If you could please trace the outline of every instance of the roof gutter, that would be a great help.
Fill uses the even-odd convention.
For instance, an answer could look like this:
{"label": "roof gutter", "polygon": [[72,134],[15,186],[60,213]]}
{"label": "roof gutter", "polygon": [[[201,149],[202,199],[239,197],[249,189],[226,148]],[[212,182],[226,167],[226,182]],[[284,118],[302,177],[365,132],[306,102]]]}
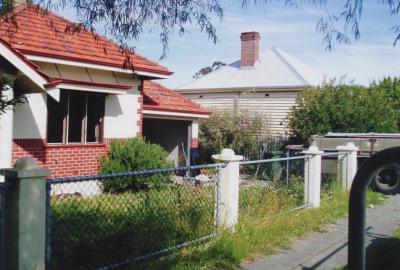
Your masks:
{"label": "roof gutter", "polygon": [[179,119],[207,119],[209,118],[211,113],[195,112],[189,112],[179,111],[164,109],[146,108],[146,106],[144,106],[143,114],[145,118],[153,118],[168,119],[172,118]]}
{"label": "roof gutter", "polygon": [[300,91],[308,87],[312,87],[312,85],[296,85],[294,86],[290,86],[270,87],[266,86],[250,87],[241,87],[219,88],[210,88],[200,89],[202,88],[196,89],[186,89],[182,88],[178,89],[175,89],[175,91],[181,94],[186,94],[207,93],[226,93],[231,92],[252,91],[260,92],[263,91],[281,91],[279,92],[286,91]]}
{"label": "roof gutter", "polygon": [[106,70],[124,73],[136,73],[140,75],[139,72],[145,72],[149,74],[153,77],[160,78],[164,78],[168,77],[174,73],[168,70],[161,70],[145,68],[140,67],[126,68],[121,65],[118,65],[102,61],[90,60],[83,60],[79,58],[56,55],[48,53],[39,52],[35,52],[27,50],[19,50],[25,54],[27,59],[34,61],[53,63],[67,65],[77,66],[91,68]]}

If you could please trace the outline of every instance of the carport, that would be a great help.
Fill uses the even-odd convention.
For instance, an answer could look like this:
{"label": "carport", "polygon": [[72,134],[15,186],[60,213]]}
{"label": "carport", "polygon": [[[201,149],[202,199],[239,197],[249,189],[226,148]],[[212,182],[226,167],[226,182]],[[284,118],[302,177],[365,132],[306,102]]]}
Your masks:
{"label": "carport", "polygon": [[198,144],[198,132],[199,121],[209,118],[210,112],[203,108],[198,104],[167,88],[155,82],[145,81],[143,88],[143,121],[142,134],[149,142],[161,145],[169,154],[168,158],[176,166],[181,166],[190,165],[195,163]]}

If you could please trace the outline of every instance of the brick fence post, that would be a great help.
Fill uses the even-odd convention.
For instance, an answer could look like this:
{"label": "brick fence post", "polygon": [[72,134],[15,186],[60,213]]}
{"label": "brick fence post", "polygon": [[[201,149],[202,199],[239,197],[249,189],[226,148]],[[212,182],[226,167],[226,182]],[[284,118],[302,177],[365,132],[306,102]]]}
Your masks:
{"label": "brick fence post", "polygon": [[338,169],[339,177],[341,180],[341,185],[343,190],[350,191],[353,180],[357,171],[357,155],[359,148],[354,145],[356,144],[350,142],[343,146],[337,146],[336,148],[340,153],[338,157]]}
{"label": "brick fence post", "polygon": [[219,188],[220,192],[220,200],[217,206],[217,210],[219,214],[217,216],[217,225],[234,231],[234,228],[238,220],[239,200],[239,161],[243,160],[243,156],[239,155],[235,155],[234,151],[231,149],[223,149],[221,154],[211,156],[214,158],[214,159],[226,163],[226,166],[220,170]]}
{"label": "brick fence post", "polygon": [[45,270],[46,228],[46,179],[50,174],[50,170],[39,168],[35,161],[30,158],[24,157],[16,162],[13,169],[5,169],[1,170],[1,174],[5,176],[5,181],[9,183],[11,187],[8,192],[6,204],[8,208],[5,224],[7,232],[6,269],[27,270]]}
{"label": "brick fence post", "polygon": [[304,196],[304,203],[312,207],[320,207],[320,198],[321,176],[321,156],[324,152],[319,150],[317,146],[311,146],[306,150],[302,152],[307,156],[305,160],[305,173]]}

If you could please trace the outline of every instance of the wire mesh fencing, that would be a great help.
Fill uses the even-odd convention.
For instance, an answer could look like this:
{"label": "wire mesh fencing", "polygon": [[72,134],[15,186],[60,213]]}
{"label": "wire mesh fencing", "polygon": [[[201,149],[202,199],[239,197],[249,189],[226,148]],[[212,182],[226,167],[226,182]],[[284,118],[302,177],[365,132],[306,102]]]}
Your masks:
{"label": "wire mesh fencing", "polygon": [[276,158],[267,160],[245,161],[240,163],[239,213],[240,217],[259,215],[264,215],[270,213],[274,213],[283,210],[295,209],[304,205],[304,169],[306,156],[299,155],[301,154],[287,158]]}
{"label": "wire mesh fencing", "polygon": [[219,170],[224,164],[184,167],[173,169],[164,169],[79,177],[48,179],[47,255],[49,269],[109,269],[125,265],[212,237],[216,232],[217,205],[219,200],[218,189]]}

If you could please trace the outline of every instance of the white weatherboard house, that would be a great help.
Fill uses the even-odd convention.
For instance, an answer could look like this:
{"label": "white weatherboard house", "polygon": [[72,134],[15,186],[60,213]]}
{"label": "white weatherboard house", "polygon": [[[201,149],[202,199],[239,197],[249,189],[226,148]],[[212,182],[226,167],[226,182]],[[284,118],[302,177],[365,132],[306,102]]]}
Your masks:
{"label": "white weatherboard house", "polygon": [[[24,95],[27,100],[0,116],[0,168],[10,167],[19,158],[25,156],[33,158],[41,166],[49,168],[55,177],[95,174],[99,172],[99,159],[108,152],[108,147],[113,140],[145,136],[152,142],[162,145],[170,154],[169,159],[177,165],[189,164],[191,150],[197,147],[198,119],[208,118],[209,112],[188,99],[158,84],[151,82],[152,79],[168,78],[172,73],[169,69],[130,51],[122,52],[120,46],[102,36],[83,29],[78,32],[71,33],[66,30],[73,22],[33,4],[19,4],[13,12],[0,16],[0,73],[10,75],[13,79],[6,91],[0,91],[2,95]],[[185,159],[180,159],[183,152]]]}
{"label": "white weatherboard house", "polygon": [[259,45],[260,35],[256,32],[246,32],[241,34],[241,59],[180,87],[176,91],[204,106],[214,110],[246,111],[250,114],[255,114],[265,119],[267,123],[263,135],[286,136],[288,132],[287,123],[287,117],[291,109],[295,104],[298,93],[306,88],[319,85],[323,82],[323,75],[295,58],[279,49],[272,47],[259,55]]}

